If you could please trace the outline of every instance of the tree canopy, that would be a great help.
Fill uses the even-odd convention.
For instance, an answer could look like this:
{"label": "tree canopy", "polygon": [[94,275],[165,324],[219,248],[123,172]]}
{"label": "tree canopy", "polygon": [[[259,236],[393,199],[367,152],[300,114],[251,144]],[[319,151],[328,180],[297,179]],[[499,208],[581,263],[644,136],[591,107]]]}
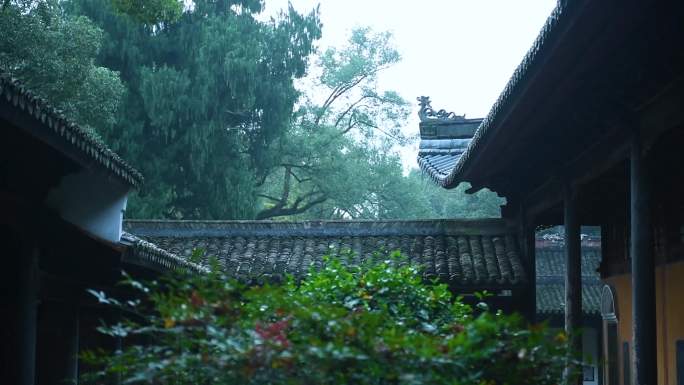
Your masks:
{"label": "tree canopy", "polygon": [[125,88],[117,72],[96,63],[96,58],[101,49],[104,39],[103,31],[86,17],[65,15],[58,1],[54,0],[39,1],[25,0],[10,0],[0,6],[0,71],[8,72],[21,79],[35,92],[47,98],[68,116],[82,125],[100,133],[114,128]]}
{"label": "tree canopy", "polygon": [[126,216],[143,218],[208,219],[276,219],[405,218],[497,216],[502,200],[487,192],[466,196],[462,188],[446,192],[423,180],[418,171],[406,171],[398,150],[416,140],[407,128],[411,105],[391,89],[381,89],[377,81],[382,72],[402,59],[390,33],[364,28],[354,29],[345,45],[318,50],[316,44],[322,32],[317,8],[304,15],[290,7],[267,21],[263,16],[264,2],[260,0],[195,1],[188,4],[174,0],[10,0],[3,3],[0,24],[4,32],[0,39],[0,66],[52,101],[75,121],[90,128],[145,175],[146,184],[130,198]]}
{"label": "tree canopy", "polygon": [[74,0],[71,5],[72,12],[88,16],[106,31],[110,39],[99,60],[119,72],[129,88],[118,127],[104,134],[115,149],[141,169],[149,182],[131,202],[130,212],[137,217],[205,218],[249,218],[254,215],[256,182],[275,160],[277,154],[272,147],[287,131],[293,107],[299,96],[292,80],[306,75],[308,59],[320,34],[320,25],[316,9],[307,15],[299,14],[291,7],[275,19],[263,23],[255,17],[263,9],[260,1],[198,1],[175,22],[158,28],[138,24],[113,12],[106,2]]}
{"label": "tree canopy", "polygon": [[329,48],[320,54],[288,133],[279,149],[281,162],[272,169],[259,195],[262,200],[261,211],[256,215],[259,219],[286,217],[302,219],[385,218],[470,217],[474,214],[483,217],[498,216],[502,200],[491,193],[483,192],[467,198],[462,188],[453,193],[448,193],[422,180],[420,173],[414,170],[405,176],[398,150],[401,146],[414,142],[415,138],[405,132],[411,105],[394,91],[380,89],[377,82],[379,73],[400,61],[400,54],[392,43],[392,35],[386,32],[377,33],[368,28],[358,28],[352,31],[347,44],[339,48]]}

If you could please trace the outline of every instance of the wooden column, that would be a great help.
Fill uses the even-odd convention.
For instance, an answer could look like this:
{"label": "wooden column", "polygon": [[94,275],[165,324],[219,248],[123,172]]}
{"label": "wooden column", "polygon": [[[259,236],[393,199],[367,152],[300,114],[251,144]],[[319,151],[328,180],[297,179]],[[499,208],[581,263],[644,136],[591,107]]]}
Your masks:
{"label": "wooden column", "polygon": [[14,302],[14,314],[9,316],[13,317],[14,324],[13,328],[14,332],[11,344],[16,353],[11,367],[10,382],[20,385],[33,385],[35,380],[36,335],[37,329],[37,301],[39,280],[38,269],[38,258],[37,249],[17,257],[23,259],[17,264],[18,268],[15,278],[17,292]]}
{"label": "wooden column", "polygon": [[521,205],[519,213],[519,231],[522,244],[521,247],[524,254],[528,273],[528,287],[525,294],[526,299],[525,312],[530,323],[536,322],[536,253],[535,224],[532,219],[527,216],[527,211],[525,205]]}
{"label": "wooden column", "polygon": [[650,209],[651,205],[649,171],[643,158],[640,138],[637,131],[633,138],[631,149],[630,186],[631,203],[630,201],[631,241],[630,255],[632,260],[633,336],[633,353],[634,385],[657,385],[656,317],[655,294],[655,271],[653,251],[653,235]]}
{"label": "wooden column", "polygon": [[[582,341],[579,332],[581,327],[582,313],[581,250],[580,223],[576,193],[567,181],[564,187],[564,211],[565,233],[565,263],[566,267],[565,284],[565,330],[571,339],[571,346],[575,354],[576,353],[582,354]],[[565,376],[565,383],[570,384],[569,374],[580,369],[575,367],[569,363]],[[582,384],[581,376],[571,383]]]}
{"label": "wooden column", "polygon": [[41,317],[38,347],[38,372],[37,381],[38,385],[45,384],[59,384],[70,385],[78,383],[79,324],[78,309],[76,303],[48,301],[44,301],[39,308]]}
{"label": "wooden column", "polygon": [[537,297],[536,288],[536,238],[535,227],[528,224],[525,228],[525,231],[523,235],[523,240],[525,243],[525,252],[527,253],[528,267],[528,278],[529,282],[528,286],[527,303],[528,318],[531,323],[537,322],[537,314],[536,301]]}

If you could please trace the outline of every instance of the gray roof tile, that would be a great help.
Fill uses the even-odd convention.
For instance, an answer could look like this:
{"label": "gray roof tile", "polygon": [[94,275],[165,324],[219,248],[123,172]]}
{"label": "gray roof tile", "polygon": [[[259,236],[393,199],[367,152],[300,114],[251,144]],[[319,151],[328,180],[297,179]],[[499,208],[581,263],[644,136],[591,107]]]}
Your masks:
{"label": "gray roof tile", "polygon": [[[564,246],[560,242],[554,245],[546,242],[542,245],[538,245],[536,250],[537,300],[537,312],[544,314],[563,314],[565,299],[564,286],[565,264]],[[583,312],[587,314],[599,314],[601,289],[603,285],[597,271],[601,258],[601,248],[594,242],[584,242],[582,248],[582,292]]]}
{"label": "gray roof tile", "polygon": [[189,261],[185,258],[182,258],[177,255],[160,248],[156,245],[127,232],[123,232],[120,243],[126,247],[123,256],[123,262],[148,268],[159,271],[175,270],[180,269],[188,269],[194,272],[208,272],[205,268]]}
{"label": "gray roof tile", "polygon": [[203,248],[206,256],[213,255],[228,273],[243,280],[282,279],[285,273],[300,277],[308,272],[309,266],[321,267],[325,254],[342,259],[344,263],[357,265],[369,260],[384,258],[390,251],[399,250],[408,257],[409,262],[423,265],[426,278],[439,278],[453,286],[464,288],[510,288],[523,285],[527,279],[516,241],[502,220],[365,221],[318,221],[293,223],[261,221],[136,221],[125,221],[126,230],[174,254],[187,257],[196,248]]}
{"label": "gray roof tile", "polygon": [[421,119],[420,126],[421,141],[419,145],[418,164],[422,170],[438,183],[451,173],[457,162],[471,143],[473,134],[481,123],[483,119],[467,119],[463,116],[459,116],[452,113],[447,113],[442,110],[438,112],[433,111],[428,97],[419,98],[421,105],[419,115]]}
{"label": "gray roof tile", "polygon": [[[136,235],[125,233],[123,240],[135,246],[126,256],[128,262],[167,269],[187,266],[186,258],[197,248],[204,248],[206,256],[216,256],[221,266],[234,277],[245,281],[280,280],[286,273],[301,278],[311,266],[319,269],[322,265],[324,255],[335,256],[347,264],[359,265],[365,261],[382,258],[390,251],[400,250],[408,257],[409,262],[423,265],[426,278],[438,278],[442,281],[461,288],[504,288],[524,284],[527,279],[515,239],[501,220],[353,221],[272,222],[266,221],[141,221],[125,221],[125,228]],[[564,247],[562,242],[537,241],[536,267],[537,313],[544,315],[564,314]],[[597,270],[601,258],[600,243],[593,239],[582,244],[583,311],[588,314],[598,314],[600,295],[602,285]],[[192,270],[200,270],[198,266],[190,264]],[[344,254],[347,249],[353,254]]]}

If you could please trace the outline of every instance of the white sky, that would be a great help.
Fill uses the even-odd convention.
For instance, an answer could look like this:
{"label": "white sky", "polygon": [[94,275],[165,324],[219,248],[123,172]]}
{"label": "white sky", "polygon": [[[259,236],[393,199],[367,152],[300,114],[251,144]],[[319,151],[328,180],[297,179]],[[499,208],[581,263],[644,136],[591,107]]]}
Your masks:
{"label": "white sky", "polygon": [[[412,103],[420,95],[430,96],[434,108],[447,110],[473,118],[485,116],[533,41],[555,5],[556,0],[422,0],[418,1],[392,0],[290,0],[297,10],[307,13],[319,3],[323,28],[323,37],[319,43],[320,47],[343,45],[351,29],[357,26],[369,26],[377,31],[390,31],[394,34],[395,44],[402,56],[402,61],[379,76],[381,89],[394,90]],[[280,9],[287,7],[287,0],[266,0],[266,14],[274,14]],[[402,152],[407,167],[416,167],[417,149],[407,149]],[[409,134],[418,134],[418,118],[414,113],[405,131]]]}

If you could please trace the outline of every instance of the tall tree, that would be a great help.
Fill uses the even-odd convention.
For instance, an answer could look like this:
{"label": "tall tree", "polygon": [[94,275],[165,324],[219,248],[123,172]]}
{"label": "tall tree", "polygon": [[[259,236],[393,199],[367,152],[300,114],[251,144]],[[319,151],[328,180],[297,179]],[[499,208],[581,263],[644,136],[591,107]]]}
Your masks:
{"label": "tall tree", "polygon": [[402,58],[393,43],[391,32],[374,33],[369,27],[353,29],[347,44],[340,48],[329,48],[319,57],[321,93],[327,95],[322,103],[316,104],[308,103],[314,126],[332,125],[344,135],[354,130],[367,137],[380,133],[399,142],[406,141],[401,129],[405,124],[408,104],[394,91],[381,91],[377,83],[379,74],[384,70],[398,63]]}
{"label": "tall tree", "polygon": [[425,180],[415,170],[405,175],[398,151],[399,147],[415,140],[401,131],[406,125],[410,106],[395,92],[378,87],[378,74],[400,61],[400,55],[392,43],[392,36],[388,32],[376,33],[368,28],[358,28],[351,33],[348,43],[340,48],[330,48],[319,55],[317,70],[310,77],[299,109],[287,136],[280,141],[276,152],[281,155],[279,163],[274,166],[260,190],[261,208],[257,215],[258,219],[278,218],[285,219],[358,218],[369,219],[406,218],[497,217],[503,200],[490,192],[483,191],[474,195],[464,194],[465,186],[446,192]]}
{"label": "tall tree", "polygon": [[127,15],[139,23],[150,25],[157,25],[174,22],[178,20],[182,13],[184,2],[177,0],[111,0],[111,4],[115,10],[122,14]]}
{"label": "tall tree", "polygon": [[395,154],[391,154],[393,145],[406,143],[407,139],[401,130],[408,114],[408,105],[396,92],[380,90],[377,84],[378,73],[401,60],[389,33],[375,33],[368,28],[358,28],[353,31],[347,44],[340,48],[329,48],[319,56],[317,72],[311,81],[287,136],[283,138],[278,149],[281,160],[270,169],[266,183],[261,190],[262,208],[257,215],[258,219],[298,215],[318,209],[320,216],[323,203],[334,206],[333,211],[341,213],[361,212],[369,216],[370,207],[362,208],[372,201],[382,201],[384,179],[381,171],[384,167],[389,175],[401,177],[401,166]]}
{"label": "tall tree", "polygon": [[[224,219],[407,218],[497,216],[501,201],[492,194],[464,195],[462,189],[446,192],[429,184],[415,171],[405,175],[396,149],[413,139],[401,133],[410,107],[396,93],[378,88],[378,74],[401,59],[388,33],[375,33],[366,27],[354,30],[347,45],[322,51],[302,96],[293,86],[293,79],[304,77],[320,28],[316,11],[304,16],[291,9],[267,23],[256,19],[264,4],[260,0],[197,1],[175,21],[147,21],[118,7],[132,2],[72,0],[68,2],[15,0],[4,3],[0,20],[4,33],[0,38],[0,65],[20,77],[83,125],[97,128],[111,145],[144,172],[148,181],[141,192],[130,201],[129,215],[142,217],[207,218]],[[165,0],[136,11],[147,12],[171,2]]]}
{"label": "tall tree", "polygon": [[132,216],[145,217],[206,218],[252,218],[255,210],[255,187],[277,160],[273,146],[287,131],[298,94],[292,80],[306,75],[309,54],[313,52],[315,40],[320,37],[320,25],[317,10],[303,16],[291,7],[274,19],[264,22],[256,18],[264,6],[261,0],[196,0],[176,22],[152,26],[138,23],[113,11],[106,1],[72,0],[70,12],[89,16],[105,30],[109,37],[100,57],[102,63],[120,72],[129,89],[118,127],[106,133],[106,137],[121,154],[142,169],[148,181],[139,194],[131,200],[129,211]]}

